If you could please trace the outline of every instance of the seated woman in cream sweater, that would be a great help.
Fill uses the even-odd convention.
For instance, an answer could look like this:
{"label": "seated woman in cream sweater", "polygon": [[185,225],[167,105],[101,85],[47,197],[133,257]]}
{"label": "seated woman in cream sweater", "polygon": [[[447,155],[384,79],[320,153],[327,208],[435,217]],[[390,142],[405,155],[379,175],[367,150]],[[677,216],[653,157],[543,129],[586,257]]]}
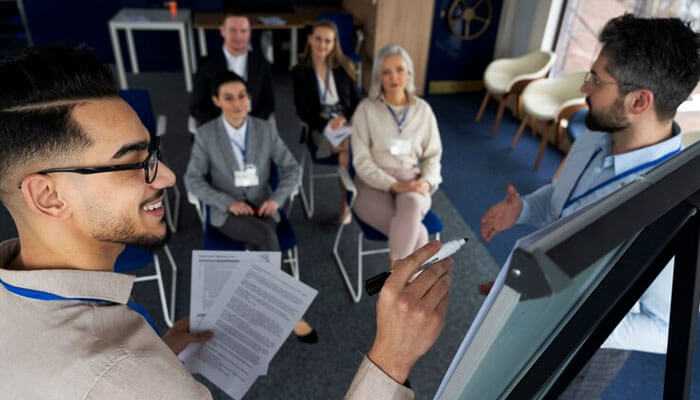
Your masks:
{"label": "seated woman in cream sweater", "polygon": [[441,183],[441,163],[442,147],[436,119],[429,104],[415,95],[413,64],[407,52],[398,45],[387,45],[379,51],[373,66],[369,97],[360,103],[352,119],[353,131],[351,141],[358,193],[355,209],[358,217],[389,237],[390,260],[402,259],[428,242],[428,234],[421,221],[430,208],[432,195]]}

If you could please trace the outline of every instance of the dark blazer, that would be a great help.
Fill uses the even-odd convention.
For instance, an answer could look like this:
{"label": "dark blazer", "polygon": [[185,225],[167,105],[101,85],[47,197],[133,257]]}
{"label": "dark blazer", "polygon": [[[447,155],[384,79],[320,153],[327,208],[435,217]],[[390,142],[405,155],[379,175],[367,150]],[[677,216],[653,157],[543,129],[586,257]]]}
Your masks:
{"label": "dark blazer", "polygon": [[[322,121],[320,116],[321,106],[317,80],[315,72],[312,66],[299,64],[293,68],[292,72],[294,88],[294,96],[296,111],[299,118],[307,124],[311,130],[315,130],[319,131],[323,129],[326,121]],[[332,71],[338,93],[339,102],[346,120],[350,121],[355,110],[359,102],[359,96],[355,82],[351,79],[342,67],[337,66]]]}
{"label": "dark blazer", "polygon": [[[221,115],[220,109],[215,106],[211,99],[211,87],[217,74],[227,70],[227,64],[222,50],[213,53],[203,60],[194,78],[194,86],[190,101],[190,113],[195,119],[199,126]],[[261,52],[254,49],[248,53],[247,66],[247,83],[248,91],[251,96],[252,108],[249,115],[267,120],[274,109],[274,95],[272,85],[271,67]]]}

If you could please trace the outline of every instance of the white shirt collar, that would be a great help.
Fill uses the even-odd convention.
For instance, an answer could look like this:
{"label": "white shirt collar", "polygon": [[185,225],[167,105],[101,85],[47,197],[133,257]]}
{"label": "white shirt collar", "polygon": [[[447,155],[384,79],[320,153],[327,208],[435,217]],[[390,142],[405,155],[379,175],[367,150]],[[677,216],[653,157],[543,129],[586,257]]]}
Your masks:
{"label": "white shirt collar", "polygon": [[242,147],[245,148],[246,144],[246,140],[247,118],[243,123],[240,128],[236,128],[227,121],[223,115],[221,116],[228,138],[234,141]]}
{"label": "white shirt collar", "polygon": [[681,139],[680,128],[674,121],[672,129],[672,136],[665,140],[656,144],[628,152],[611,156],[613,159],[615,175],[618,175],[645,163],[659,159],[676,151],[681,149]]}
{"label": "white shirt collar", "polygon": [[233,55],[227,50],[225,46],[222,46],[222,50],[227,63],[227,67],[230,71],[234,72],[243,78],[247,80],[247,58],[250,47],[247,52],[241,55]]}

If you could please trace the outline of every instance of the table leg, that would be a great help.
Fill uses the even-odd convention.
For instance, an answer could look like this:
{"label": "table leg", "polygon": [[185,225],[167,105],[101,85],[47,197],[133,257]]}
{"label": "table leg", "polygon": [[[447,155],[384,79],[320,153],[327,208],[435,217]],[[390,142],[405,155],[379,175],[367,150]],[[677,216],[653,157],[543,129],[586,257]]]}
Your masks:
{"label": "table leg", "polygon": [[292,27],[290,33],[291,37],[290,42],[290,69],[296,65],[297,63],[298,29],[297,27]]}
{"label": "table leg", "polygon": [[185,24],[182,24],[178,30],[179,32],[180,42],[185,80],[186,88],[187,92],[192,92],[192,79],[189,59],[188,52],[186,33],[187,28]]}
{"label": "table leg", "polygon": [[131,64],[133,74],[140,74],[138,63],[137,55],[135,49],[132,32],[132,30],[127,28],[126,30],[127,43]]}
{"label": "table leg", "polygon": [[110,36],[112,44],[113,49],[119,84],[120,89],[124,90],[129,88],[128,87],[121,53],[121,49],[117,29],[110,24]]}
{"label": "table leg", "polygon": [[196,50],[194,45],[193,32],[192,26],[190,24],[186,24],[186,28],[188,43],[190,57],[192,68],[193,73],[197,73],[197,59]]}
{"label": "table leg", "polygon": [[208,53],[207,48],[206,36],[204,28],[198,28],[198,33],[200,49],[200,54],[202,57],[206,57]]}

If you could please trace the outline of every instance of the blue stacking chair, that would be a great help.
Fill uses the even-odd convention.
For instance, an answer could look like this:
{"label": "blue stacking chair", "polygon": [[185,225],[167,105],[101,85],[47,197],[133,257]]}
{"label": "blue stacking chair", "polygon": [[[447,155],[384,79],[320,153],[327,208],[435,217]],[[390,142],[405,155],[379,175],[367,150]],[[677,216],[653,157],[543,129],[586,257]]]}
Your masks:
{"label": "blue stacking chair", "polygon": [[[357,286],[355,289],[351,282],[345,266],[340,256],[339,249],[341,239],[345,225],[341,223],[336,235],[333,247],[333,256],[345,282],[347,288],[352,298],[355,303],[359,302],[362,296],[363,288],[362,284],[363,278],[363,263],[364,257],[377,254],[382,254],[390,252],[388,248],[365,250],[364,244],[364,240],[376,242],[387,242],[388,238],[382,233],[360,219],[353,210],[354,221],[356,221],[360,229],[357,241]],[[342,168],[338,168],[338,173],[340,177],[343,188],[345,189],[348,203],[352,209],[357,195],[357,189],[353,181],[354,171],[351,164],[349,171]],[[430,209],[422,221],[426,228],[429,235],[434,235],[438,241],[443,228],[442,220]]]}
{"label": "blue stacking chair", "polygon": [[141,282],[156,281],[158,289],[165,324],[169,327],[173,327],[175,312],[177,266],[170,250],[166,244],[163,248],[164,253],[165,253],[171,267],[171,278],[169,302],[166,299],[166,295],[163,276],[161,271],[160,260],[158,256],[154,251],[132,245],[127,245],[124,251],[120,254],[115,263],[114,271],[120,273],[132,274],[152,264],[153,264],[155,272],[149,275],[141,275],[136,277],[135,282]]}
{"label": "blue stacking chair", "polygon": [[[159,115],[157,119],[154,114],[149,93],[147,90],[137,89],[129,89],[127,90],[120,90],[119,94],[135,111],[144,125],[152,136],[160,139],[166,134],[167,124],[167,117],[164,115]],[[175,202],[174,207],[171,207],[168,189],[166,190],[164,198],[165,215],[167,224],[172,233],[176,233],[178,224],[181,195],[179,190],[175,184],[172,188],[175,198]]]}
{"label": "blue stacking chair", "polygon": [[[194,194],[188,192],[188,201],[195,206],[203,227],[203,248],[206,250],[229,251],[240,251],[245,249],[245,244],[231,239],[216,229],[210,224],[209,213],[209,206],[200,201]],[[300,279],[299,270],[299,260],[297,240],[295,233],[290,223],[285,211],[281,207],[279,210],[280,220],[277,226],[277,234],[279,246],[283,255],[282,262],[289,265],[293,277],[298,280]],[[278,178],[277,168],[273,166],[270,180],[270,184],[273,189],[277,186]],[[291,208],[296,192],[292,194],[287,207]]]}

